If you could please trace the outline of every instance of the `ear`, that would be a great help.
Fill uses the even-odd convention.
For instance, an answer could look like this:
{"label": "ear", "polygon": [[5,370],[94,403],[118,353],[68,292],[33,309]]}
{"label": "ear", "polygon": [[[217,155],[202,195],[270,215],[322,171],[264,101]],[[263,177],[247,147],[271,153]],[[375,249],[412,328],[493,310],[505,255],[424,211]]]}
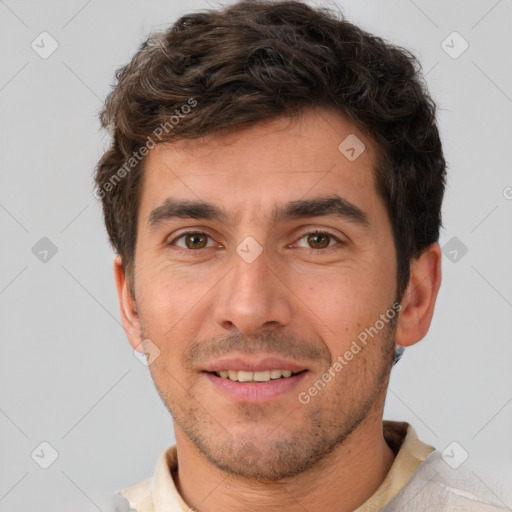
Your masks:
{"label": "ear", "polygon": [[120,255],[116,255],[114,261],[114,273],[123,327],[131,346],[135,349],[141,342],[141,325],[139,315],[137,311],[135,300],[130,290],[130,287],[126,276],[124,264]]}
{"label": "ear", "polygon": [[398,320],[395,340],[397,345],[406,347],[415,344],[425,336],[430,326],[438,293],[441,283],[441,265],[442,253],[440,247],[437,243],[433,243],[417,258],[412,260],[410,267],[410,277],[408,285],[401,302],[402,306]]}

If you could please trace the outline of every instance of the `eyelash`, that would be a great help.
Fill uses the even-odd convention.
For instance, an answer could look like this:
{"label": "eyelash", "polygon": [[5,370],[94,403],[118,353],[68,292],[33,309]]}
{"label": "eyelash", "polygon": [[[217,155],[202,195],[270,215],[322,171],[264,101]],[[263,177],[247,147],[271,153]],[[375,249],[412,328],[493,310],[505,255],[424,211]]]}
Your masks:
{"label": "eyelash", "polygon": [[[333,239],[338,243],[333,246],[321,249],[316,249],[310,248],[305,250],[311,253],[317,253],[321,252],[325,253],[329,253],[333,250],[340,249],[339,245],[343,246],[345,243],[333,234],[328,231],[316,229],[318,230],[307,231],[300,235],[297,241],[301,240],[303,238],[308,235],[313,235],[317,234],[326,235]],[[195,230],[189,230],[182,233],[177,237],[172,240],[168,245],[174,246],[177,241],[189,235],[194,234],[206,235],[210,239],[212,238],[207,233]],[[201,252],[201,249],[196,250],[192,249],[185,249],[181,247],[175,246],[175,250],[180,252],[187,253]],[[209,247],[206,247],[202,249],[206,249]]]}

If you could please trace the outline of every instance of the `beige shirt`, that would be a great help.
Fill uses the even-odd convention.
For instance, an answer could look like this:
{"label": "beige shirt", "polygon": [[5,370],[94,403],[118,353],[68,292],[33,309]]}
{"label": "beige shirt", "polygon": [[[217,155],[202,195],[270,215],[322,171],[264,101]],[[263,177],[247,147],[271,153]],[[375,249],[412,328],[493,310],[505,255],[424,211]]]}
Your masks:
{"label": "beige shirt", "polygon": [[[420,441],[412,427],[404,422],[383,421],[384,436],[388,444],[396,455],[395,459],[385,479],[375,493],[354,512],[373,512],[379,510],[390,501],[393,497],[403,486],[421,462],[435,449]],[[184,501],[177,491],[171,471],[177,471],[177,454],[176,445],[172,445],[161,454],[157,464],[154,476],[132,486],[120,492],[130,502],[130,506],[137,512],[187,512],[193,510]]]}

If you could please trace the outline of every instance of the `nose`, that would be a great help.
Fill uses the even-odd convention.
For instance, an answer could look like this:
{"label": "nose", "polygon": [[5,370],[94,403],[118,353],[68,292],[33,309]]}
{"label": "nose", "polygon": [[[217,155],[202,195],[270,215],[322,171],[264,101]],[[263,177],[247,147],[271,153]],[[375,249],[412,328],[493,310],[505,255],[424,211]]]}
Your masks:
{"label": "nose", "polygon": [[230,331],[239,331],[245,335],[256,335],[270,327],[279,329],[287,325],[292,317],[292,306],[293,294],[285,282],[285,277],[267,255],[264,250],[253,262],[246,261],[236,252],[232,258],[232,269],[221,282],[215,304],[215,321],[223,328]]}

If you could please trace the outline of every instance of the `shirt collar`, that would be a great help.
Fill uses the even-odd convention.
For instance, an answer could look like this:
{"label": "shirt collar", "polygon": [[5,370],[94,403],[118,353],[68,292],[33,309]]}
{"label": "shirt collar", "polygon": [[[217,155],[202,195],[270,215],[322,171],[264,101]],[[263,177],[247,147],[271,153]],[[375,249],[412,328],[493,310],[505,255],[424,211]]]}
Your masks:
{"label": "shirt collar", "polygon": [[[385,421],[383,423],[384,438],[396,456],[394,461],[386,477],[375,493],[362,505],[354,512],[373,512],[379,510],[392,499],[395,494],[400,490],[421,462],[435,449],[420,441],[414,429],[406,422]],[[185,502],[178,492],[172,474],[178,468],[177,451],[177,445],[172,445],[161,454],[157,463],[153,478],[145,480],[120,492],[125,497],[129,500],[131,507],[138,512],[188,512],[193,510]]]}

